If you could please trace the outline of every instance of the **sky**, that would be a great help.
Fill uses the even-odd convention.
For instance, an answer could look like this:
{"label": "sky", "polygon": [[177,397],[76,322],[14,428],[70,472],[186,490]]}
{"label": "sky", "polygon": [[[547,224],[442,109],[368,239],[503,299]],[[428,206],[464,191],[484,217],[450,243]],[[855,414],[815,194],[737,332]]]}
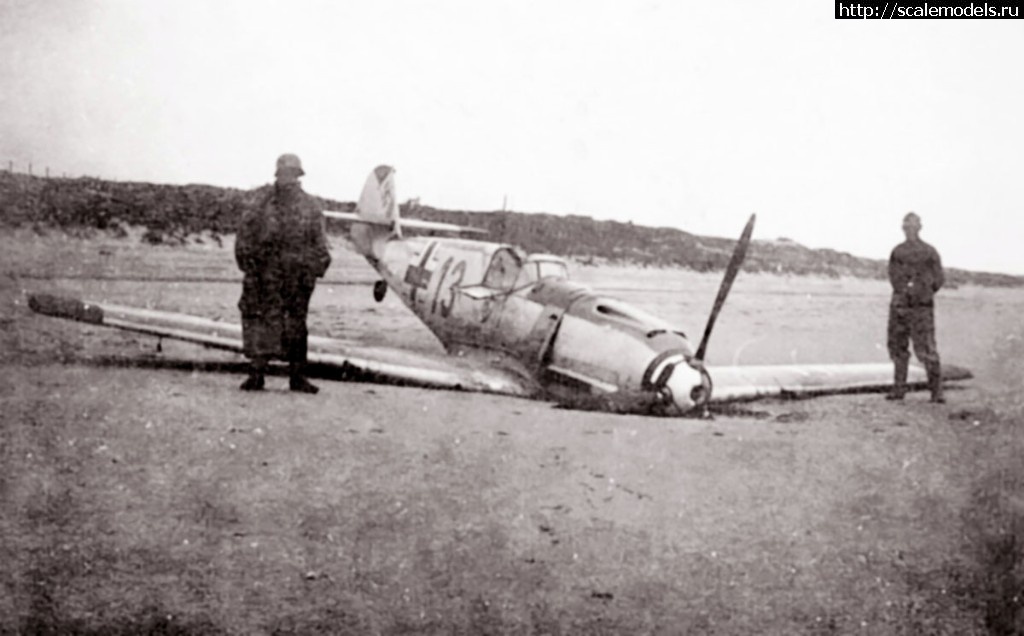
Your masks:
{"label": "sky", "polygon": [[453,0],[140,2],[129,0],[0,0],[0,167],[60,175],[251,188],[271,181],[277,155],[293,151],[304,160],[306,191],[343,201],[355,200],[373,166],[394,165],[399,198],[443,208],[580,214],[719,236],[737,236],[751,212],[759,215],[755,238],[783,238],[881,259],[902,239],[901,218],[912,209],[924,219],[922,237],[938,248],[947,266],[1024,275],[1024,20],[834,20],[834,5],[820,0],[699,2],[683,0]]}

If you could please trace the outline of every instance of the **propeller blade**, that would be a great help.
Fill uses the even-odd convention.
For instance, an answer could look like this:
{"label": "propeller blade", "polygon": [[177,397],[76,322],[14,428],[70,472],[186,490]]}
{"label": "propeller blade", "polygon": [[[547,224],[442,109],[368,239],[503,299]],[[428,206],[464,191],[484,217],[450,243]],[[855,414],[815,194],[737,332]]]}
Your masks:
{"label": "propeller blade", "polygon": [[700,345],[695,356],[697,360],[703,361],[710,336],[719,313],[726,299],[745,258],[750,241],[756,218],[756,214],[752,214],[745,227],[735,248],[731,259],[728,265],[711,313],[708,320]]}

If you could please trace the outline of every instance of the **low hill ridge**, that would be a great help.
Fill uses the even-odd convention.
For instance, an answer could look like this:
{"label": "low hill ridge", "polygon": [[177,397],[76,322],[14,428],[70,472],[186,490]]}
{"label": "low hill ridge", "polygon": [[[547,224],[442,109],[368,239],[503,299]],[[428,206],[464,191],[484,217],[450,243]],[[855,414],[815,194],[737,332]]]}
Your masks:
{"label": "low hill ridge", "polygon": [[[243,210],[256,201],[267,186],[249,190],[200,185],[174,185],[111,181],[92,178],[46,178],[0,171],[0,225],[120,230],[128,224],[148,227],[144,238],[152,242],[185,241],[192,235],[207,232],[215,235],[232,233]],[[586,216],[502,211],[458,211],[408,204],[401,207],[404,216],[485,228],[489,239],[519,245],[529,251],[551,253],[589,263],[615,263],[660,267],[677,267],[700,271],[719,271],[726,267],[736,239],[695,235],[675,228],[641,226],[629,222],[599,221]],[[753,240],[743,269],[750,271],[834,277],[847,276],[878,279],[886,276],[886,260],[865,258],[830,249],[811,249],[788,239]],[[1024,286],[1024,277],[947,268],[947,277],[951,285]],[[326,209],[351,211],[355,204],[317,197]]]}

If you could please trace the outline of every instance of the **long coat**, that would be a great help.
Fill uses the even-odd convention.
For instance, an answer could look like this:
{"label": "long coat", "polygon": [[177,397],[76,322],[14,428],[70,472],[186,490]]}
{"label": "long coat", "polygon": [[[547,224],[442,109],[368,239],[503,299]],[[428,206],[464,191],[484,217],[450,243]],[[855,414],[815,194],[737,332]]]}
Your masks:
{"label": "long coat", "polygon": [[296,184],[275,185],[260,200],[258,204],[244,213],[237,232],[235,254],[237,263],[244,274],[242,295],[239,302],[242,319],[244,352],[249,357],[300,357],[304,362],[306,342],[306,316],[309,301],[317,278],[323,276],[331,261],[325,235],[323,215],[315,201]]}

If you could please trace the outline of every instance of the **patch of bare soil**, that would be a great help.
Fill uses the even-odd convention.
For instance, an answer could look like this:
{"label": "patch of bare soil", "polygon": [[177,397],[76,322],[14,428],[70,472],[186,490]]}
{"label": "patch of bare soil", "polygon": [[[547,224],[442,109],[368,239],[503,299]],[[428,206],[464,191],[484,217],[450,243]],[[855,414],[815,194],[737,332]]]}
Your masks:
{"label": "patch of bare soil", "polygon": [[[238,392],[241,368],[236,357],[166,342],[162,352],[147,338],[35,316],[24,307],[22,290],[40,288],[206,315],[232,316],[236,293],[229,283],[31,279],[0,266],[0,419],[0,633],[161,634],[463,633],[1008,634],[1023,633],[1024,470],[1016,380],[1022,369],[1007,326],[1024,306],[1018,296],[965,291],[950,299],[939,325],[972,320],[979,329],[942,350],[988,380],[950,393],[948,406],[929,405],[920,393],[899,404],[868,395],[745,404],[710,421],[638,417],[555,409],[539,401],[324,380],[318,396],[292,395],[283,378],[270,378],[270,391],[255,395]],[[739,303],[719,346],[725,356],[767,329],[817,354],[831,345],[822,328],[850,320],[843,352],[861,346],[859,326],[877,313],[871,301],[819,294],[820,285],[808,284],[795,307],[768,293]],[[313,330],[366,341],[437,347],[399,306],[372,303],[367,286],[339,285],[318,288],[313,310]],[[800,280],[779,283],[791,292]]]}

